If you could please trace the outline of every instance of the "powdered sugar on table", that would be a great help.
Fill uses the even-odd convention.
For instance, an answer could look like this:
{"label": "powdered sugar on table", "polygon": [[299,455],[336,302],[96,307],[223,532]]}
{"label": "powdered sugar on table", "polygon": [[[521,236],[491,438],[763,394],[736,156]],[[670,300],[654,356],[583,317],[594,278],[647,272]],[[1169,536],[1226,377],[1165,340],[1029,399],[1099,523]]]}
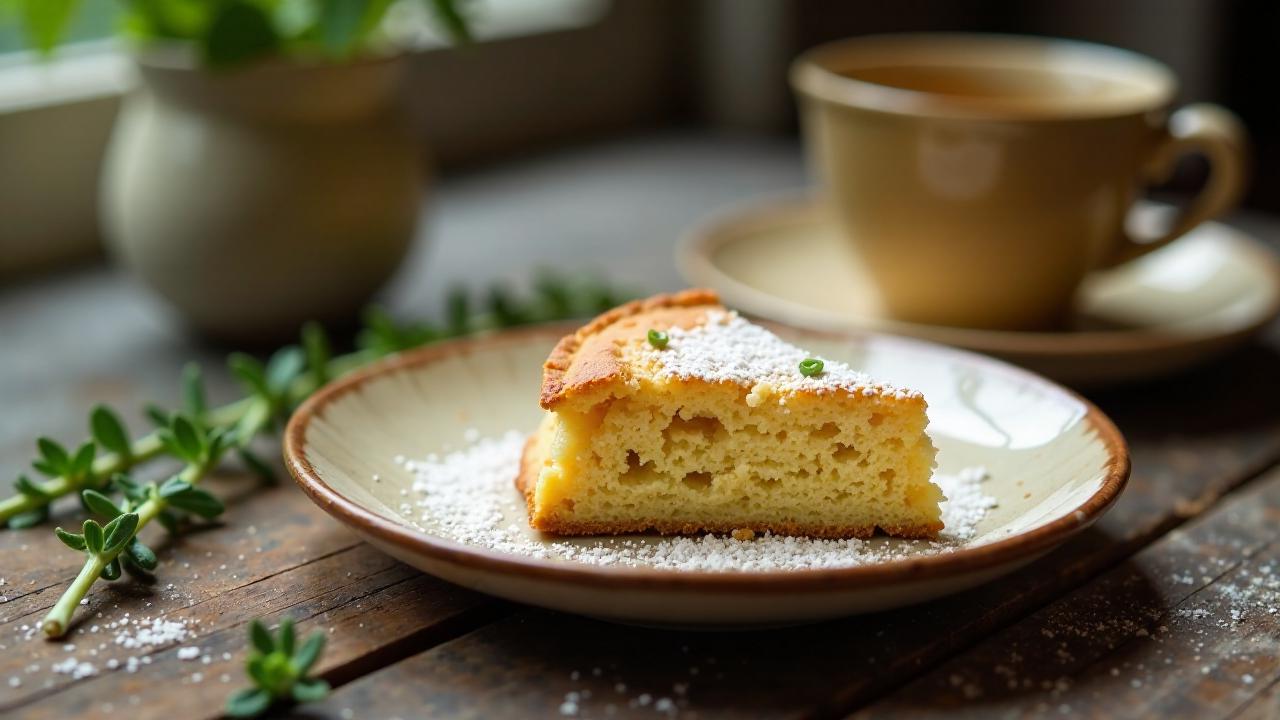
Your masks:
{"label": "powdered sugar on table", "polygon": [[744,541],[725,536],[671,537],[642,536],[563,538],[543,535],[529,528],[524,499],[513,485],[526,435],[513,431],[496,438],[479,438],[467,448],[448,454],[401,462],[414,478],[407,502],[399,506],[403,518],[422,531],[457,542],[509,554],[604,566],[650,567],[663,569],[743,572],[848,567],[954,551],[976,538],[978,524],[997,501],[984,493],[982,485],[988,474],[983,468],[966,468],[953,475],[940,473],[933,477],[948,499],[942,504],[944,531],[933,541],[882,538],[834,540],[767,535]]}

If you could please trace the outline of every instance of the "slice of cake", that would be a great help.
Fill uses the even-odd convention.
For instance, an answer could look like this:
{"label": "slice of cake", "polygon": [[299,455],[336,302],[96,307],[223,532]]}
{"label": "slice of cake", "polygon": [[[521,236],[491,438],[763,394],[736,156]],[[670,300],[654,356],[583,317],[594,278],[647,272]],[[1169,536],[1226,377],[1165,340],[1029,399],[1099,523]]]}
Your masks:
{"label": "slice of cake", "polygon": [[838,538],[871,536],[877,529],[899,537],[932,538],[943,526],[940,512],[941,490],[930,481],[936,451],[926,433],[926,403],[920,394],[879,383],[837,361],[813,357],[722,307],[713,292],[692,290],[633,302],[603,314],[559,343],[544,365],[541,404],[549,412],[526,446],[516,486],[526,495],[532,527],[547,532],[576,535],[654,531],[666,534],[729,533],[746,538],[757,532]]}

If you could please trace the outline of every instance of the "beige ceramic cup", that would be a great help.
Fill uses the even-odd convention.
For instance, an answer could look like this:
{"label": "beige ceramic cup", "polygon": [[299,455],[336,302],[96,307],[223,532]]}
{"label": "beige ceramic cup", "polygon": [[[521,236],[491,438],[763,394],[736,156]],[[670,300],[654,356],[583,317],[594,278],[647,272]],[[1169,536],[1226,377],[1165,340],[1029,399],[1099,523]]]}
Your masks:
{"label": "beige ceramic cup", "polygon": [[[1242,190],[1245,136],[1237,118],[1216,105],[1194,104],[1169,113],[1177,83],[1170,70],[1156,61],[1122,50],[1072,41],[996,35],[920,34],[869,36],[823,46],[803,54],[792,67],[792,84],[800,99],[807,146],[837,220],[876,285],[887,315],[906,321],[999,329],[1051,328],[1064,320],[1076,289],[1089,271],[1119,264],[1154,250],[1231,207]],[[1212,165],[1208,184],[1160,237],[1135,238],[1125,230],[1125,219],[1143,185],[1166,178],[1179,156],[1202,153]]]}

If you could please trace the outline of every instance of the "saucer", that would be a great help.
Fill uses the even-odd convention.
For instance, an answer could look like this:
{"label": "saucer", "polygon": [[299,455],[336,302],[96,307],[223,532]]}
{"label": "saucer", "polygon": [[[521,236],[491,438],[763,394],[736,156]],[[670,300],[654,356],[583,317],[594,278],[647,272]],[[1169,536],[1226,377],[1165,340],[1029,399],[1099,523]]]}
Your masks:
{"label": "saucer", "polygon": [[[1082,286],[1071,327],[1059,332],[1020,332],[961,328],[895,321],[881,313],[871,282],[815,199],[794,194],[732,209],[696,228],[682,240],[677,251],[678,265],[691,284],[717,289],[726,304],[758,317],[819,330],[884,332],[920,338],[990,354],[1076,387],[1096,387],[1167,375],[1213,359],[1242,344],[1280,314],[1280,259],[1248,234],[1221,223],[1205,223],[1177,242],[1121,267],[1093,274]],[[1145,202],[1134,215],[1139,231],[1159,227],[1172,212],[1168,206]]]}

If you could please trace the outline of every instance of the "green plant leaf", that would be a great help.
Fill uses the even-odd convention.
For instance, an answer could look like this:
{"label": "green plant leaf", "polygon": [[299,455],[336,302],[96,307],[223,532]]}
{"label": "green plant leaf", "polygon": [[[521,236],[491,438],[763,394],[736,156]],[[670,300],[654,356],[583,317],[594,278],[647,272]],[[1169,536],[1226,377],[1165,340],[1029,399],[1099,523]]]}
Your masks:
{"label": "green plant leaf", "polygon": [[269,708],[272,703],[272,697],[269,692],[261,688],[247,688],[238,691],[229,698],[226,705],[226,714],[231,717],[240,718],[251,718],[259,716]]}
{"label": "green plant leaf", "polygon": [[265,626],[260,620],[255,619],[250,622],[249,632],[251,643],[258,652],[265,655],[275,651],[275,643],[270,633]]}
{"label": "green plant leaf", "polygon": [[71,459],[66,449],[54,440],[46,437],[41,437],[36,441],[43,463],[43,467],[33,463],[37,470],[53,477],[61,476],[67,473],[70,467]]}
{"label": "green plant leaf", "polygon": [[292,698],[298,702],[303,703],[321,700],[327,696],[330,690],[329,684],[322,679],[314,678],[304,678],[296,681],[291,690]]}
{"label": "green plant leaf", "polygon": [[280,40],[265,9],[244,0],[229,0],[219,4],[202,40],[203,57],[207,65],[215,69],[228,67],[244,63],[267,56],[278,48]]}
{"label": "green plant leaf", "polygon": [[322,630],[309,635],[299,647],[292,660],[296,673],[300,676],[305,675],[319,658],[325,646],[326,637]]}
{"label": "green plant leaf", "polygon": [[470,325],[470,302],[467,290],[461,286],[455,286],[449,290],[446,299],[446,322],[448,331],[454,335],[463,335],[468,332]]}
{"label": "green plant leaf", "polygon": [[276,645],[280,652],[288,656],[292,656],[294,651],[295,638],[294,621],[291,617],[286,617],[281,621],[278,629]]}
{"label": "green plant leaf", "polygon": [[127,458],[131,455],[131,448],[128,435],[123,423],[115,412],[105,405],[98,405],[91,411],[90,422],[91,434],[96,442],[105,450]]}
{"label": "green plant leaf", "polygon": [[69,463],[68,471],[71,476],[76,478],[85,479],[89,478],[92,474],[92,467],[96,452],[96,448],[93,442],[87,442],[79,447]]}
{"label": "green plant leaf", "polygon": [[82,492],[82,498],[87,506],[91,511],[109,518],[115,518],[124,513],[111,499],[99,492],[91,489],[87,489]]}
{"label": "green plant leaf", "polygon": [[86,550],[86,544],[85,539],[82,535],[69,532],[64,530],[60,526],[55,529],[55,534],[58,539],[73,550],[82,551]]}
{"label": "green plant leaf", "polygon": [[42,501],[48,501],[53,498],[41,488],[24,475],[20,475],[14,482],[14,487],[17,492]]}
{"label": "green plant leaf", "polygon": [[166,499],[186,491],[192,488],[190,484],[178,476],[172,476],[166,480],[158,487],[158,496]]}
{"label": "green plant leaf", "polygon": [[100,577],[105,580],[112,581],[119,579],[121,575],[121,564],[118,559],[114,559],[100,572]]}
{"label": "green plant leaf", "polygon": [[170,428],[174,439],[185,453],[185,458],[193,461],[197,461],[203,458],[205,447],[205,440],[203,434],[198,430],[193,422],[183,415],[175,415]]}
{"label": "green plant leaf", "polygon": [[43,522],[49,517],[49,511],[47,505],[17,514],[9,518],[7,525],[10,529],[16,530],[30,528]]}
{"label": "green plant leaf", "polygon": [[328,366],[332,356],[331,347],[327,334],[320,324],[313,322],[307,322],[302,329],[302,340],[307,362],[307,367],[312,376],[314,384],[318,388],[329,381]]}
{"label": "green plant leaf", "polygon": [[194,362],[185,364],[182,374],[182,391],[184,412],[197,423],[207,411],[206,393],[200,365]]}
{"label": "green plant leaf", "polygon": [[125,549],[125,555],[134,563],[143,570],[150,571],[155,569],[158,563],[157,557],[153,551],[135,537],[128,545]]}
{"label": "green plant leaf", "polygon": [[457,44],[465,44],[472,41],[472,36],[467,18],[461,11],[457,0],[426,0],[428,8],[437,22],[445,31],[451,41]]}
{"label": "green plant leaf", "polygon": [[367,0],[320,0],[320,10],[318,14],[318,27],[321,43],[330,56],[341,59],[349,56],[359,41],[363,26]]}
{"label": "green plant leaf", "polygon": [[292,382],[306,368],[306,357],[304,352],[300,347],[290,345],[281,349],[272,355],[267,364],[265,371],[266,384],[273,397],[281,397],[287,392]]}
{"label": "green plant leaf", "polygon": [[139,514],[130,512],[120,515],[106,525],[103,531],[105,538],[103,542],[103,552],[108,554],[120,551],[133,537],[139,522]]}
{"label": "green plant leaf", "polygon": [[123,570],[131,576],[140,581],[146,583],[151,583],[155,581],[155,576],[148,570],[139,566],[133,558],[125,552],[121,554],[117,557]]}
{"label": "green plant leaf", "polygon": [[82,533],[86,543],[86,548],[88,552],[95,554],[101,553],[103,546],[103,528],[95,520],[87,519],[83,522]]}
{"label": "green plant leaf", "polygon": [[174,507],[194,514],[206,519],[212,519],[225,511],[225,507],[222,502],[206,491],[188,486],[186,490],[172,494],[166,497],[168,504]]}
{"label": "green plant leaf", "polygon": [[134,481],[128,476],[122,473],[115,473],[110,480],[110,485],[119,491],[129,500],[135,503],[145,502],[148,498],[148,493],[147,486],[142,485]]}
{"label": "green plant leaf", "polygon": [[270,391],[266,382],[265,369],[261,362],[249,355],[242,353],[234,353],[228,357],[228,365],[230,370],[241,382],[251,394],[263,397],[270,397]]}
{"label": "green plant leaf", "polygon": [[144,413],[153,424],[159,428],[167,428],[171,422],[171,413],[158,406],[153,404],[149,404],[144,407]]}
{"label": "green plant leaf", "polygon": [[22,3],[23,11],[23,22],[27,36],[32,45],[42,54],[49,54],[61,41],[72,18],[79,8],[80,0],[26,0]]}

